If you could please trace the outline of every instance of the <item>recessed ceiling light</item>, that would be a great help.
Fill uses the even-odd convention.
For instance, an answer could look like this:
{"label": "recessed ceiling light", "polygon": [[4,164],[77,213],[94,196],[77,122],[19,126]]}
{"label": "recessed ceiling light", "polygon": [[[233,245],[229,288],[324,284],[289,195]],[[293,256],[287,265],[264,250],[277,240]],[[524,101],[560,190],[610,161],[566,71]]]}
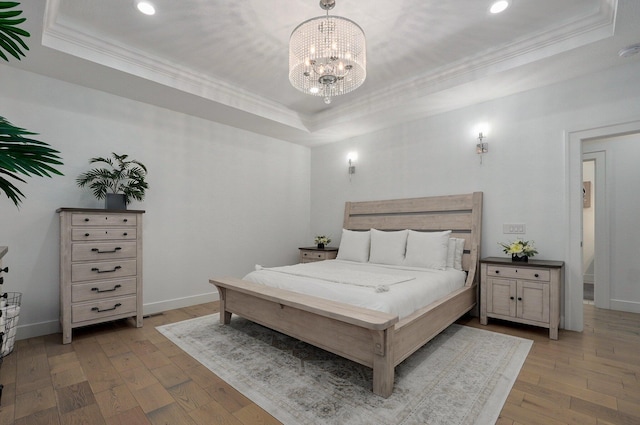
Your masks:
{"label": "recessed ceiling light", "polygon": [[506,0],[497,0],[499,1],[494,1],[491,5],[490,9],[490,13],[495,14],[500,13],[507,9],[510,5],[510,1]]}
{"label": "recessed ceiling light", "polygon": [[155,13],[155,7],[150,2],[144,1],[140,1],[137,3],[137,7],[140,12],[147,15],[154,15]]}
{"label": "recessed ceiling light", "polygon": [[619,56],[624,58],[632,56],[636,54],[640,53],[640,43],[638,43],[626,47],[622,49],[618,52]]}

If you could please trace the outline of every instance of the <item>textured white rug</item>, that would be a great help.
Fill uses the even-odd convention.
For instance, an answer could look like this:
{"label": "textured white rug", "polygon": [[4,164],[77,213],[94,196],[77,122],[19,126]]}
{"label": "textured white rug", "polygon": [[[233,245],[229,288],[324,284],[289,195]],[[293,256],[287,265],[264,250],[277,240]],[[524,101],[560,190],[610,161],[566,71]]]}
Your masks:
{"label": "textured white rug", "polygon": [[370,369],[235,316],[229,326],[219,325],[218,314],[157,327],[159,331],[221,378],[285,424],[386,425],[428,424],[433,425],[474,424],[483,425],[494,424],[532,344],[529,340],[463,326],[453,325],[396,367],[394,393],[387,400],[372,393],[372,374]]}

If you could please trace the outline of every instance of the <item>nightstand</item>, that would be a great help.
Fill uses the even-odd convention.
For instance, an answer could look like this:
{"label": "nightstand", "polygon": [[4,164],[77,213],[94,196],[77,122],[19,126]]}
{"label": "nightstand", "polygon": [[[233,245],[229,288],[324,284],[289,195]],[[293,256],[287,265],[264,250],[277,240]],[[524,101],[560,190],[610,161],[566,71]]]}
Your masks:
{"label": "nightstand", "polygon": [[480,323],[486,326],[489,317],[548,328],[550,339],[558,340],[558,329],[560,318],[560,299],[564,282],[564,262],[560,261],[532,260],[525,262],[514,262],[509,258],[489,257],[481,260],[480,305]]}
{"label": "nightstand", "polygon": [[337,256],[338,248],[328,247],[321,249],[314,247],[299,247],[300,263],[306,263],[326,260],[335,259]]}

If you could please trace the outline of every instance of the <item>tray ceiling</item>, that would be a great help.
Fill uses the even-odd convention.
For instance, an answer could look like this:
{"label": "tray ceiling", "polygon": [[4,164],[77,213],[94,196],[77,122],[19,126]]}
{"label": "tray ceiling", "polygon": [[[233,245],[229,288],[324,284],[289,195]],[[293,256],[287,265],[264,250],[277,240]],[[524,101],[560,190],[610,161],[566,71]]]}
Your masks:
{"label": "tray ceiling", "polygon": [[622,63],[616,52],[629,43],[640,42],[640,31],[636,28],[640,13],[635,0],[515,0],[510,8],[499,16],[488,13],[489,0],[436,1],[432,0],[339,0],[330,14],[347,17],[361,25],[367,38],[367,81],[356,91],[333,99],[332,105],[325,105],[321,97],[307,96],[293,88],[288,81],[288,42],[291,31],[302,21],[323,14],[316,0],[181,0],[153,0],[157,13],[150,17],[137,12],[134,0],[48,0],[48,2],[23,2],[32,34],[42,38],[42,46],[36,46],[18,66],[54,77],[301,144],[312,145],[340,140],[406,121],[549,84]]}

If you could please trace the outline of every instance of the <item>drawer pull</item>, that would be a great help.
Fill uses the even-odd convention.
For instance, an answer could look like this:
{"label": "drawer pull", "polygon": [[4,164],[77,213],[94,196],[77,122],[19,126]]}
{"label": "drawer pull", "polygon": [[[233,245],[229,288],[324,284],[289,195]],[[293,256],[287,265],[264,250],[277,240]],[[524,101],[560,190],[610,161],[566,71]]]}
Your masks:
{"label": "drawer pull", "polygon": [[85,222],[89,222],[91,220],[89,218],[85,218],[84,220]]}
{"label": "drawer pull", "polygon": [[533,275],[537,278],[539,277],[539,274],[537,273]]}
{"label": "drawer pull", "polygon": [[522,298],[520,297],[518,297],[518,301],[522,301]]}
{"label": "drawer pull", "polygon": [[112,250],[106,251],[101,251],[97,248],[92,248],[91,251],[99,254],[106,253],[113,253],[118,252],[116,251],[123,249],[120,247],[116,247]]}
{"label": "drawer pull", "polygon": [[128,234],[129,233],[125,232],[124,231],[123,236],[127,236]]}
{"label": "drawer pull", "polygon": [[9,269],[7,265],[5,268],[0,269],[0,272],[5,272],[5,273],[9,272]]}
{"label": "drawer pull", "polygon": [[83,236],[87,237],[91,235],[89,233],[84,233],[86,234]]}
{"label": "drawer pull", "polygon": [[91,271],[94,271],[98,273],[109,273],[114,272],[122,268],[121,266],[115,266],[114,269],[110,270],[101,270],[98,268],[92,268]]}
{"label": "drawer pull", "polygon": [[125,218],[123,220],[125,223],[129,221],[127,220],[129,219]]}
{"label": "drawer pull", "polygon": [[96,292],[99,293],[111,292],[115,291],[119,288],[121,288],[121,286],[120,284],[116,284],[113,288],[113,289],[100,290],[99,288],[95,287],[91,288],[91,290]]}
{"label": "drawer pull", "polygon": [[107,309],[102,309],[102,310],[98,307],[92,307],[91,311],[100,312],[112,311],[121,306],[123,304],[119,303],[115,303],[114,307]]}
{"label": "drawer pull", "polygon": [[512,300],[516,299],[512,296],[509,298]]}
{"label": "drawer pull", "polygon": [[501,272],[499,270],[495,270],[495,273],[498,274]]}

